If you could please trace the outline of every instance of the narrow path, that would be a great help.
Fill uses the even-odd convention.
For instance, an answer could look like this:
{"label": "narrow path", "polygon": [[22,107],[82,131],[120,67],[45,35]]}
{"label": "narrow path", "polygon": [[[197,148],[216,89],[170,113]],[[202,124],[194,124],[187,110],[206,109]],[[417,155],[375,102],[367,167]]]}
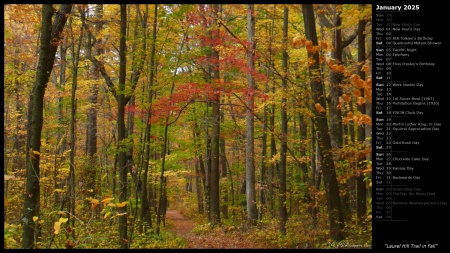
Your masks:
{"label": "narrow path", "polygon": [[207,233],[198,235],[192,232],[192,230],[197,224],[196,222],[188,219],[181,214],[176,210],[167,210],[166,215],[166,220],[171,221],[172,227],[168,230],[180,237],[184,238],[188,242],[187,249],[240,249],[259,248],[252,242],[247,239],[239,232],[230,232],[226,233],[222,230],[217,230],[211,231]]}

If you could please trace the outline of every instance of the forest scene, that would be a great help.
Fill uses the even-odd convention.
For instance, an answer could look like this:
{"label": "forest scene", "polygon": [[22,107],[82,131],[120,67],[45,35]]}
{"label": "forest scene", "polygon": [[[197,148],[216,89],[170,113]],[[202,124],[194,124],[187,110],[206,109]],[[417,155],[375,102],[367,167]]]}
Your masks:
{"label": "forest scene", "polygon": [[277,249],[372,248],[372,153],[371,146],[372,124],[372,63],[372,5],[366,4],[5,4],[4,9],[4,249],[182,249],[198,248]]}

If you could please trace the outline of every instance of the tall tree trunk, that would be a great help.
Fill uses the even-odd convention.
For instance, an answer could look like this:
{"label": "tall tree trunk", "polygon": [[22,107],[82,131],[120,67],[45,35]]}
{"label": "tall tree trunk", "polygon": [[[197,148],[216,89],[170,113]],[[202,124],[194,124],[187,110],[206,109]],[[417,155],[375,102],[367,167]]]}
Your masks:
{"label": "tall tree trunk", "polygon": [[[331,142],[332,148],[337,149],[341,148],[343,143],[342,132],[342,116],[341,111],[338,107],[339,99],[342,94],[342,89],[340,84],[343,78],[343,74],[341,72],[330,70],[330,90],[329,103],[330,125],[330,132]],[[343,48],[342,44],[341,21],[340,12],[337,12],[336,16],[334,17],[335,21],[333,29],[334,29],[333,42],[334,49],[331,55],[333,60],[335,64],[342,65],[342,56]]]}
{"label": "tall tree trunk", "polygon": [[70,13],[72,8],[72,4],[61,4],[52,25],[52,19],[54,12],[53,8],[51,4],[44,4],[42,8],[42,24],[40,40],[40,49],[38,65],[36,73],[36,81],[33,87],[33,90],[30,96],[29,109],[29,119],[32,118],[28,123],[27,150],[26,155],[27,159],[26,182],[26,193],[25,191],[23,218],[24,225],[22,237],[22,248],[28,249],[34,247],[37,224],[33,220],[34,216],[40,217],[40,185],[39,181],[40,175],[40,169],[39,165],[42,127],[43,123],[43,100],[47,84],[53,67],[55,56],[64,26]]}
{"label": "tall tree trunk", "polygon": [[[126,73],[126,37],[127,15],[126,4],[120,4],[120,34],[119,57],[120,64],[119,71],[119,86],[118,93],[116,98],[118,103],[117,123],[118,125],[118,142],[121,146],[126,137],[125,116],[125,109],[126,101],[124,91],[125,91]],[[128,173],[127,164],[127,155],[124,147],[122,147],[119,152],[118,156],[119,176],[119,201],[124,203],[127,199],[127,171]],[[127,215],[123,215],[119,217],[119,243],[121,249],[128,249],[127,222]],[[127,206],[119,208],[119,212],[123,213],[127,212]]]}
{"label": "tall tree trunk", "polygon": [[[70,141],[71,145],[70,158],[69,187],[68,196],[69,203],[68,204],[68,217],[70,220],[71,216],[76,216],[75,209],[75,165],[76,143],[76,137],[75,139],[76,131],[76,95],[78,72],[79,56],[83,37],[84,19],[85,12],[80,8],[80,13],[83,24],[81,27],[80,36],[78,42],[77,48],[75,50],[75,44],[74,37],[72,31],[72,17],[70,20],[70,28],[72,43],[72,80],[71,103],[71,109],[70,132]],[[71,219],[71,227],[75,229],[75,219]],[[75,240],[75,230],[72,230],[72,236]]]}
{"label": "tall tree trunk", "polygon": [[[323,168],[324,183],[326,191],[330,229],[330,237],[334,240],[341,240],[344,238],[342,233],[343,225],[343,219],[340,200],[338,182],[331,152],[331,142],[328,130],[328,126],[326,114],[326,110],[318,111],[319,110],[314,110],[318,133],[318,142],[321,154],[321,164]],[[310,82],[312,95],[315,105],[319,104],[323,109],[325,106],[325,101],[323,91],[323,84],[320,73],[319,59],[319,55],[308,51],[308,57],[312,57],[314,63],[309,66]],[[312,41],[312,45],[318,45],[313,5],[311,4],[302,4],[302,11],[304,19],[306,39]]]}
{"label": "tall tree trunk", "polygon": [[[141,219],[143,223],[140,229],[141,234],[145,229],[145,223],[151,228],[152,224],[150,208],[150,203],[149,199],[150,197],[147,191],[148,185],[148,178],[150,155],[151,127],[149,123],[151,116],[151,108],[153,97],[153,90],[155,75],[155,62],[156,42],[157,30],[156,32],[158,14],[157,16],[158,5],[156,3],[154,6],[154,12],[152,32],[152,39],[150,53],[150,73],[148,89],[149,95],[148,94],[150,104],[148,110],[145,134],[145,151],[144,166],[144,170],[142,182],[142,196]],[[152,189],[151,187],[148,189]]]}
{"label": "tall tree trunk", "polygon": [[[212,104],[212,112],[211,151],[211,177],[210,208],[211,222],[213,226],[220,223],[220,196],[219,180],[220,176],[219,172],[220,144],[219,142],[220,138],[220,94],[216,87],[219,83],[219,52],[216,48],[214,43],[211,46],[211,67],[212,73],[211,79],[213,87],[216,91],[211,102]],[[211,26],[212,27],[211,36],[211,40],[216,42],[219,38],[218,29],[218,20],[219,4],[213,4],[211,10],[213,18]]]}
{"label": "tall tree trunk", "polygon": [[288,135],[287,126],[287,101],[286,97],[287,87],[288,56],[286,46],[287,48],[288,24],[288,8],[284,6],[283,29],[283,34],[282,43],[283,47],[282,54],[282,68],[284,75],[282,81],[283,95],[281,101],[281,137],[280,156],[279,179],[280,184],[279,201],[280,228],[281,234],[286,234],[286,227],[285,227],[288,217],[286,205],[286,168],[287,164],[286,160],[287,146],[287,133]]}
{"label": "tall tree trunk", "polygon": [[255,29],[254,4],[248,4],[247,20],[248,24],[248,35],[249,47],[247,48],[248,82],[248,88],[246,118],[246,186],[247,208],[247,219],[250,224],[254,224],[257,219],[256,199],[255,184],[255,173],[254,150],[254,100],[255,80],[253,75],[255,67],[254,64],[254,59],[256,46],[255,39]]}
{"label": "tall tree trunk", "polygon": [[[88,101],[91,105],[88,110],[87,117],[88,121],[87,130],[87,139],[86,137],[87,147],[88,163],[86,166],[86,186],[88,190],[88,197],[93,197],[98,193],[95,186],[96,182],[95,181],[97,172],[96,168],[97,140],[97,113],[98,85],[95,81],[91,89],[91,93],[88,99]],[[99,39],[94,47],[93,55],[98,57],[104,53],[102,42]],[[103,4],[95,4],[94,15],[97,19],[101,20],[103,17]],[[99,81],[100,77],[98,68],[94,63],[91,70],[91,78]],[[95,25],[95,32],[98,33],[102,30],[103,24],[102,22],[97,22]],[[91,36],[88,38],[91,39]]]}
{"label": "tall tree trunk", "polygon": [[[221,174],[221,178],[227,178],[228,172],[228,165],[226,154],[226,144],[224,136],[220,136],[220,146]],[[223,216],[225,219],[228,218],[228,188],[227,188],[223,190],[222,205],[221,207]],[[225,114],[223,110],[221,110],[220,114],[220,118],[222,125],[225,121]],[[222,100],[222,103],[224,103],[224,100]]]}

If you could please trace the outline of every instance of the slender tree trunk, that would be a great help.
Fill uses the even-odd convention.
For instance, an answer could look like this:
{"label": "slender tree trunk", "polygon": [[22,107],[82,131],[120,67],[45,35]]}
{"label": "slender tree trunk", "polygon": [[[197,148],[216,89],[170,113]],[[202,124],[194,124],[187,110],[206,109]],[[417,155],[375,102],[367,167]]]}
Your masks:
{"label": "slender tree trunk", "polygon": [[[88,163],[86,166],[86,186],[88,190],[88,197],[93,197],[98,193],[95,186],[96,182],[95,181],[97,172],[96,168],[97,140],[97,113],[98,85],[95,81],[91,89],[91,94],[88,99],[88,100],[91,105],[88,110],[87,117],[88,121],[87,130],[87,139],[86,137],[87,147]],[[93,54],[98,57],[104,53],[103,46],[99,39],[94,47],[94,51]],[[103,18],[103,4],[97,4],[94,9],[95,13],[94,16],[100,20]],[[100,77],[98,68],[94,63],[91,70],[91,75],[92,79],[99,81]],[[95,25],[95,32],[97,33],[101,31],[103,26],[102,22],[97,22]]]}
{"label": "slender tree trunk", "polygon": [[[79,57],[83,36],[83,31],[84,23],[81,27],[80,36],[78,42],[77,50],[75,48],[75,44],[74,37],[72,33],[72,18],[70,21],[70,28],[72,40],[72,80],[71,103],[71,110],[70,133],[70,141],[71,145],[70,158],[69,186],[68,199],[69,199],[68,210],[68,217],[70,220],[71,215],[76,216],[75,209],[75,163],[76,141],[75,135],[76,133],[76,94],[78,73],[78,69]],[[75,219],[71,219],[71,227],[75,229]],[[81,17],[83,24],[84,22],[84,11],[80,10]],[[72,236],[75,240],[75,230],[72,230]]]}
{"label": "slender tree trunk", "polygon": [[[148,121],[150,120],[151,114],[150,115],[153,96],[153,90],[155,74],[155,62],[156,42],[157,30],[156,32],[157,20],[157,13],[158,7],[156,3],[154,6],[154,13],[152,33],[152,39],[150,53],[150,66],[149,89],[148,88],[149,96],[149,102],[150,104],[148,110],[145,135],[145,147],[144,170],[142,182],[143,187],[142,192],[142,198],[141,219],[143,223],[148,225],[151,229],[152,225],[150,207],[150,203],[149,199],[150,197],[147,191],[149,166],[150,156],[151,127]],[[140,232],[145,231],[144,224],[141,228]],[[152,189],[150,185],[150,190]]]}
{"label": "slender tree trunk", "polygon": [[282,55],[282,68],[285,75],[282,80],[283,95],[281,101],[281,137],[280,156],[279,179],[280,184],[279,201],[280,228],[281,234],[286,234],[286,227],[285,227],[288,217],[286,205],[287,204],[286,195],[286,170],[287,137],[288,132],[287,121],[287,101],[285,93],[287,92],[287,73],[288,69],[287,65],[288,61],[288,56],[286,48],[287,47],[288,25],[288,8],[284,6],[283,31],[283,35],[282,42],[283,46]]}
{"label": "slender tree trunk", "polygon": [[[343,225],[343,219],[337,178],[332,156],[331,151],[331,143],[330,136],[328,132],[328,126],[326,114],[326,111],[319,112],[318,110],[314,110],[318,133],[319,134],[318,142],[321,152],[321,164],[323,168],[324,181],[327,198],[328,211],[330,228],[330,238],[338,241],[344,238],[342,233]],[[308,52],[308,57],[312,57],[314,63],[309,66],[310,80],[312,95],[315,105],[320,104],[324,109],[325,105],[325,101],[323,91],[323,85],[320,73],[319,58],[319,54]],[[302,4],[302,10],[304,19],[306,39],[311,40],[313,45],[318,45],[313,6],[312,4]]]}
{"label": "slender tree trunk", "polygon": [[248,77],[248,89],[246,121],[246,185],[247,207],[247,217],[248,223],[253,225],[257,219],[256,199],[255,184],[255,174],[254,151],[254,100],[255,80],[253,76],[255,67],[254,64],[254,59],[256,46],[255,39],[255,29],[254,4],[248,4],[247,23],[248,21],[248,36],[249,46],[247,50]]}
{"label": "slender tree trunk", "polygon": [[[225,138],[221,135],[220,139],[221,167],[221,178],[227,178],[228,172],[228,165],[226,154],[226,145]],[[223,216],[225,219],[228,218],[228,188],[225,188],[223,192],[222,202],[222,206],[221,207]],[[225,114],[223,110],[221,110],[220,114],[220,118],[222,125],[225,121]],[[224,100],[222,100],[222,103],[224,103]]]}
{"label": "slender tree trunk", "polygon": [[[118,142],[120,146],[123,145],[123,142],[126,137],[125,116],[125,106],[126,104],[124,90],[125,92],[126,72],[126,35],[127,15],[126,4],[120,4],[120,35],[119,58],[120,62],[119,75],[119,91],[117,95],[118,109],[117,117],[118,131]],[[119,201],[124,203],[127,199],[127,174],[128,170],[127,165],[127,156],[125,147],[122,147],[118,155],[119,177]],[[127,215],[123,215],[119,217],[119,243],[121,249],[128,249],[127,222]],[[119,212],[123,213],[127,212],[127,206],[119,208]]]}
{"label": "slender tree trunk", "polygon": [[53,66],[56,51],[58,47],[58,43],[52,43],[59,40],[68,16],[72,8],[72,4],[61,4],[52,25],[52,19],[54,12],[53,8],[51,4],[44,4],[42,8],[42,24],[40,40],[41,45],[35,83],[30,98],[29,114],[31,119],[28,124],[27,150],[26,154],[27,158],[26,183],[26,189],[24,201],[24,208],[22,221],[24,222],[22,241],[22,248],[29,249],[35,247],[37,223],[32,220],[34,216],[40,217],[40,185],[39,181],[40,177],[40,169],[39,165],[40,157],[40,149],[43,120],[43,100],[47,83],[49,79]]}
{"label": "slender tree trunk", "polygon": [[[210,208],[211,222],[213,226],[220,223],[220,201],[219,175],[220,142],[220,94],[217,87],[214,87],[215,93],[211,102],[212,104],[212,112],[211,151],[211,177]],[[214,86],[218,85],[219,77],[219,53],[214,44],[211,44],[211,68],[212,72],[211,81]],[[212,26],[211,37],[212,41],[219,39],[218,28],[214,28],[218,26],[218,20],[219,4],[213,4],[211,9],[213,18],[211,28]]]}

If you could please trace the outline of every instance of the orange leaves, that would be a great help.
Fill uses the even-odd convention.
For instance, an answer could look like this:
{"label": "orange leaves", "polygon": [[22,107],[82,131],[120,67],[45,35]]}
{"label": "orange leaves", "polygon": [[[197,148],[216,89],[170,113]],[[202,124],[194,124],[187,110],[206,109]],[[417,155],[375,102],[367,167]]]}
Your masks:
{"label": "orange leaves", "polygon": [[350,78],[352,82],[354,85],[355,86],[360,89],[364,88],[366,84],[364,80],[360,79],[360,76],[355,74],[353,74]]}
{"label": "orange leaves", "polygon": [[347,95],[348,94],[344,94],[341,96],[344,100],[344,101],[348,103],[349,101],[350,103],[351,96]]}
{"label": "orange leaves", "polygon": [[92,205],[91,208],[94,209],[95,209],[100,202],[99,200],[91,198],[87,198],[86,200],[90,201]]}
{"label": "orange leaves", "polygon": [[320,41],[320,47],[325,50],[329,49],[328,48],[328,45],[326,41],[325,40],[321,40],[323,41]]}
{"label": "orange leaves", "polygon": [[323,106],[319,103],[316,103],[315,106],[316,110],[321,113],[325,112],[326,111]]}
{"label": "orange leaves", "polygon": [[294,37],[292,43],[293,41],[293,46],[296,48],[302,48],[300,47],[305,46],[306,38],[299,35],[298,35]]}
{"label": "orange leaves", "polygon": [[352,121],[356,124],[359,125],[365,124],[366,125],[372,125],[372,120],[369,116],[365,114],[361,114],[355,115],[351,112],[347,113],[346,117],[344,117],[343,122],[344,124],[348,124],[351,120]]}
{"label": "orange leaves", "polygon": [[354,91],[353,89],[353,93],[356,97],[360,97],[361,95],[361,91],[357,89],[355,89]]}
{"label": "orange leaves", "polygon": [[360,105],[364,104],[366,101],[366,99],[362,97],[358,97],[357,100],[357,104]]}
{"label": "orange leaves", "polygon": [[307,51],[313,53],[317,53],[320,48],[324,49],[324,50],[328,49],[328,43],[327,45],[326,41],[321,41],[319,46],[314,46],[311,40],[307,40],[305,37],[298,34],[299,35],[295,36],[292,40],[292,43],[293,47],[298,49],[304,47],[305,47]]}
{"label": "orange leaves", "polygon": [[363,65],[361,69],[361,70],[365,72],[369,72],[370,71],[370,67],[367,65]]}
{"label": "orange leaves", "polygon": [[333,64],[333,62],[330,58],[328,61],[328,66],[331,71],[335,72],[344,73],[345,69],[345,66],[342,64]]}
{"label": "orange leaves", "polygon": [[315,62],[316,61],[312,58],[314,57],[309,57],[308,64],[310,66],[312,66]]}

